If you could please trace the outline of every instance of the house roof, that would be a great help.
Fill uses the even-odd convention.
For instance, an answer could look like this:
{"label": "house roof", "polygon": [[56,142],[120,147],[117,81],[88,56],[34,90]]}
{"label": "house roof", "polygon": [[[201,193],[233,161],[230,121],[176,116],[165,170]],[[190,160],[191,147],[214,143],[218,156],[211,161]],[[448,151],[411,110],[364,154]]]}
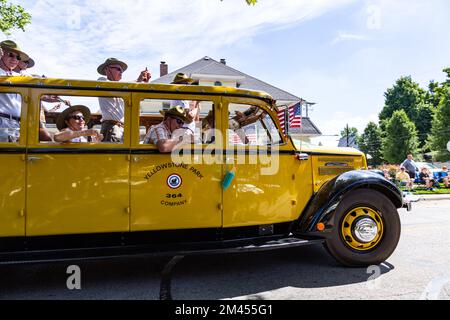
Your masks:
{"label": "house roof", "polygon": [[289,133],[293,135],[314,136],[321,136],[322,134],[320,130],[316,127],[309,117],[303,117],[302,120],[302,127],[300,128],[291,128],[289,129]]}
{"label": "house roof", "polygon": [[175,75],[180,72],[190,75],[194,74],[211,75],[218,75],[230,77],[235,77],[239,85],[239,88],[252,90],[263,91],[271,95],[276,101],[289,101],[296,102],[302,100],[301,98],[282,90],[267,83],[230,67],[207,56],[155,80],[151,83],[163,83],[167,84],[171,83]]}

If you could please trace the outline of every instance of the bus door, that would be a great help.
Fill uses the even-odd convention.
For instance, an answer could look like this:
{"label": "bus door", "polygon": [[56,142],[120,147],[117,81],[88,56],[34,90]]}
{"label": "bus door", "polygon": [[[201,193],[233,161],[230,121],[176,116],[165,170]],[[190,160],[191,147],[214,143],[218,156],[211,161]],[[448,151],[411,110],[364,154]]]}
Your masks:
{"label": "bus door", "polygon": [[[129,151],[130,131],[129,120],[131,95],[124,93],[101,93],[94,91],[79,92],[79,90],[49,91],[43,89],[34,91],[32,96],[33,108],[32,121],[30,121],[29,152],[27,157],[28,177],[26,234],[30,236],[122,232],[129,231]],[[99,105],[101,99],[107,99],[106,102],[123,105],[125,119],[124,124],[116,126],[122,128],[123,136],[119,141],[102,142],[95,136],[83,136],[71,141],[53,142],[55,135],[64,131],[69,124],[81,125],[100,132],[103,120]],[[86,106],[91,115],[68,112],[81,105]]]}
{"label": "bus door", "polygon": [[[169,95],[142,94],[133,94],[133,105],[140,107],[133,109],[133,124],[131,168],[131,231],[138,231],[188,229],[213,228],[222,227],[222,213],[221,209],[222,197],[220,184],[222,177],[221,157],[216,150],[219,146],[213,130],[220,126],[220,98],[200,95]],[[156,148],[154,137],[148,133],[153,126],[161,125],[166,111],[177,105],[195,110],[199,110],[198,115],[186,128],[174,133],[173,137],[182,135],[186,133],[190,135],[193,143],[188,143],[182,152],[170,153],[162,153]],[[159,131],[156,135],[160,136],[165,133]],[[172,118],[168,121],[177,121]]]}
{"label": "bus door", "polygon": [[293,147],[289,141],[284,141],[276,125],[278,120],[271,117],[269,112],[265,112],[266,105],[263,101],[240,98],[224,98],[224,117],[222,121],[229,123],[226,132],[226,163],[224,167],[224,172],[233,172],[235,176],[228,189],[223,191],[223,205],[224,211],[223,228],[238,227],[252,225],[267,225],[292,221],[296,219],[312,194],[310,161],[298,161],[294,156]]}

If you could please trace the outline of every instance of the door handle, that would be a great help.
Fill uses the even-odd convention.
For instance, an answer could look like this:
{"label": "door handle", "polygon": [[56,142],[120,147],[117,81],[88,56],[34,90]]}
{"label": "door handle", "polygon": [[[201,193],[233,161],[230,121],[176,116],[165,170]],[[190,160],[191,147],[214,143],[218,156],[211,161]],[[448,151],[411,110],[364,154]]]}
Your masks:
{"label": "door handle", "polygon": [[28,162],[32,163],[34,162],[36,162],[43,159],[41,157],[29,156],[28,158]]}
{"label": "door handle", "polygon": [[139,157],[135,156],[134,158],[133,156],[133,162],[135,162],[136,163],[141,161],[145,159],[143,157]]}

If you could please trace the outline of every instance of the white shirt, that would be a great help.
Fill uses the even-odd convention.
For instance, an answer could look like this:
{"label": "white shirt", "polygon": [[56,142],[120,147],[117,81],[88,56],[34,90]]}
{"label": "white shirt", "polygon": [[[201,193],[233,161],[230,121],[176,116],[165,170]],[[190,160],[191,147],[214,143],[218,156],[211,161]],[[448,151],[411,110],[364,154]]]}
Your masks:
{"label": "white shirt", "polygon": [[[115,98],[109,97],[107,98],[103,97],[99,97],[99,104],[102,115],[102,121],[109,120],[124,122],[124,102],[122,98]],[[110,81],[106,78],[102,77],[97,80],[102,81]]]}
{"label": "white shirt", "polygon": [[[21,102],[22,100],[20,94],[10,93],[1,93],[0,96],[0,113],[2,113],[16,117],[20,117],[21,113]],[[7,72],[1,68],[0,69],[0,76],[18,76],[18,74],[14,72]]]}

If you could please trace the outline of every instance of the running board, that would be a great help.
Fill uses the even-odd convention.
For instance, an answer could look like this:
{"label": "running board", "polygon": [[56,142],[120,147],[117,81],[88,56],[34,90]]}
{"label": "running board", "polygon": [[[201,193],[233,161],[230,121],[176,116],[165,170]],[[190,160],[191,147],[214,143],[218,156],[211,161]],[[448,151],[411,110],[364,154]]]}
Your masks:
{"label": "running board", "polygon": [[279,238],[281,237],[270,237],[220,241],[185,243],[166,245],[151,245],[116,247],[105,247],[77,249],[56,250],[34,251],[27,251],[4,253],[0,253],[0,265],[49,262],[52,261],[77,261],[106,259],[139,256],[185,256],[236,253],[265,251],[296,247],[313,244],[323,243],[324,239],[308,240],[302,239],[292,236]]}

